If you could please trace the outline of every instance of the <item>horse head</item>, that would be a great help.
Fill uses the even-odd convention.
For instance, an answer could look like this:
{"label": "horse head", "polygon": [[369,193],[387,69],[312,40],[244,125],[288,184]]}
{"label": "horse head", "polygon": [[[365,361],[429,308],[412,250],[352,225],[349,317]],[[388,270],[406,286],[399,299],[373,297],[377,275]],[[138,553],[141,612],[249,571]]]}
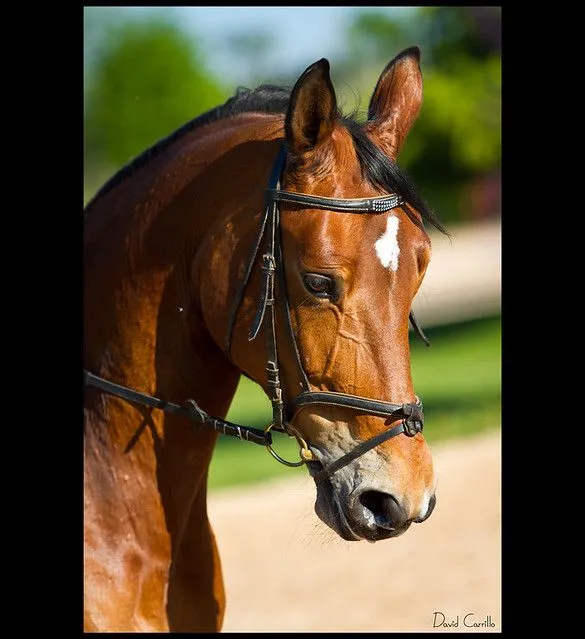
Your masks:
{"label": "horse head", "polygon": [[[293,87],[284,121],[284,143],[280,163],[274,168],[259,240],[265,235],[266,245],[258,241],[256,266],[242,303],[235,304],[241,315],[227,329],[232,360],[263,387],[275,406],[282,396],[282,429],[297,437],[317,488],[316,512],[320,518],[344,539],[377,541],[404,533],[412,522],[423,522],[434,508],[436,480],[430,451],[422,433],[422,405],[415,393],[410,373],[409,322],[412,301],[420,286],[431,255],[430,241],[422,221],[436,222],[395,160],[418,114],[423,96],[418,47],[403,52],[389,63],[380,76],[369,105],[367,123],[361,124],[340,114],[326,59],[309,66]],[[253,341],[264,332],[266,351]],[[256,310],[253,321],[249,309]]]}

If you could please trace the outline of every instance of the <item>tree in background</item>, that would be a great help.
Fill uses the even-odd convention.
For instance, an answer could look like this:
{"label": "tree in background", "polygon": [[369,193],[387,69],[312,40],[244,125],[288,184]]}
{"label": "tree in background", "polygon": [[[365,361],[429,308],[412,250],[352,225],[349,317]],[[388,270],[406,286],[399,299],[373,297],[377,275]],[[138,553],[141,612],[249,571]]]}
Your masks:
{"label": "tree in background", "polygon": [[[229,95],[214,76],[206,70],[196,42],[170,19],[158,17],[149,20],[112,22],[96,14],[96,20],[101,20],[101,34],[107,43],[107,47],[97,47],[91,69],[86,76],[84,112],[86,190],[92,193],[105,179],[135,156],[201,113],[224,101]],[[97,29],[90,19],[86,19],[86,32],[90,31],[94,37]]]}
{"label": "tree in background", "polygon": [[[422,50],[421,66],[424,78],[424,99],[420,117],[410,133],[399,161],[420,187],[422,193],[445,222],[469,220],[500,213],[501,102],[501,9],[497,7],[453,7],[413,7],[411,11],[392,13],[387,9],[365,9],[357,14],[347,33],[339,36],[344,39],[346,55],[332,64],[332,73],[342,110],[352,112],[351,99],[358,101],[355,110],[364,115],[372,89],[389,58],[402,49],[419,43]],[[186,34],[163,7],[158,17],[140,21],[118,6],[114,14],[107,14],[108,8],[86,8],[86,48],[94,52],[87,55],[85,107],[86,145],[85,151],[86,179],[93,190],[120,166],[192,118],[227,99],[235,87],[223,87],[220,79],[205,67],[203,56],[192,36]],[[272,40],[262,31],[248,30],[225,40],[222,45],[227,56],[247,62],[248,74],[242,81],[249,86],[276,79],[266,73],[271,47],[278,46],[278,40]],[[277,82],[293,85],[302,69],[282,69]],[[105,35],[105,46],[95,45],[96,35]]]}
{"label": "tree in background", "polygon": [[389,42],[396,51],[418,43],[422,48],[421,63],[424,79],[424,98],[420,117],[410,133],[399,161],[424,189],[427,199],[435,204],[442,218],[447,221],[475,218],[499,213],[501,146],[501,9],[497,7],[422,7],[398,21],[379,11],[366,11],[357,17],[348,34],[348,55],[343,69],[350,85],[369,86],[388,60]]}

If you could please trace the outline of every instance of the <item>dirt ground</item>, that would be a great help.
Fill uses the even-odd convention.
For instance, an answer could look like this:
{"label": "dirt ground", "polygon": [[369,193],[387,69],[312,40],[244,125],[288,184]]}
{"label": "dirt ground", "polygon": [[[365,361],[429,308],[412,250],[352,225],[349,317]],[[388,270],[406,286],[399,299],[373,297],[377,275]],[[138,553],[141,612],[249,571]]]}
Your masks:
{"label": "dirt ground", "polygon": [[488,434],[447,442],[432,448],[439,477],[436,510],[426,522],[413,526],[401,537],[376,543],[342,541],[314,515],[314,486],[308,476],[243,490],[216,492],[210,496],[209,512],[220,548],[227,596],[227,608],[223,631],[227,632],[274,631],[322,632],[397,631],[430,632],[501,632],[501,440],[499,430]]}

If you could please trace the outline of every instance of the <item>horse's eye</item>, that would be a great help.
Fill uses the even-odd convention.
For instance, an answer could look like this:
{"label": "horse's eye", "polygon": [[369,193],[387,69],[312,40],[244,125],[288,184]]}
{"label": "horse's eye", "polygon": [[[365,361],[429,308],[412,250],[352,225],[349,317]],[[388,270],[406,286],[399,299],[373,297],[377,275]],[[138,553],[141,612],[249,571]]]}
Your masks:
{"label": "horse's eye", "polygon": [[305,273],[303,277],[304,285],[311,294],[317,297],[330,299],[334,299],[336,296],[336,290],[334,280],[331,278],[323,275],[310,273]]}

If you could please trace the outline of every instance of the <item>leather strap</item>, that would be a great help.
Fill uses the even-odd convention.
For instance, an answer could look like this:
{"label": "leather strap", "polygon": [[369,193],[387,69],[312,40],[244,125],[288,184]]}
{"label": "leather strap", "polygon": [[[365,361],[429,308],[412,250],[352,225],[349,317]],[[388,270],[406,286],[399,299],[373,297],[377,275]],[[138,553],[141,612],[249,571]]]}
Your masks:
{"label": "leather strap", "polygon": [[277,202],[285,201],[300,204],[305,204],[312,208],[325,209],[343,212],[349,212],[358,213],[363,212],[378,213],[382,213],[397,207],[404,203],[402,199],[397,195],[392,195],[373,198],[343,199],[309,195],[270,188],[266,190],[267,200]]}
{"label": "leather strap", "polygon": [[413,421],[422,421],[422,403],[419,399],[414,403],[397,404],[379,400],[370,399],[359,396],[336,392],[311,391],[301,393],[291,400],[291,406],[296,414],[301,407],[312,404],[327,404],[354,409],[367,414],[384,417],[404,417]]}
{"label": "leather strap", "polygon": [[154,397],[101,378],[85,370],[84,375],[85,384],[102,390],[126,400],[142,404],[154,408],[160,409],[172,414],[177,414],[187,418],[197,423],[210,425],[214,430],[222,434],[237,437],[242,440],[266,446],[272,443],[271,433],[261,430],[235,424],[220,418],[212,417],[199,407],[193,399],[188,399],[183,406]]}
{"label": "leather strap", "polygon": [[229,356],[231,352],[231,344],[235,319],[243,298],[245,290],[247,286],[264,234],[265,226],[267,218],[266,213],[263,217],[260,231],[254,244],[252,252],[248,260],[246,270],[244,276],[240,282],[235,294],[228,319],[228,324],[224,346],[226,354]]}
{"label": "leather strap", "polygon": [[392,437],[400,434],[406,432],[404,423],[401,423],[355,446],[350,452],[331,463],[312,476],[316,483],[319,483],[330,477],[336,472],[370,450]]}
{"label": "leather strap", "polygon": [[[265,337],[267,362],[266,366],[267,382],[273,413],[272,423],[274,428],[287,431],[284,419],[284,405],[280,380],[276,330],[275,305],[275,278],[277,266],[275,251],[275,244],[279,238],[279,213],[278,208],[275,203],[268,207],[267,240],[267,249],[264,255],[262,268],[265,284],[263,288],[266,294],[263,303],[269,309],[268,317],[263,310],[260,314],[265,321]],[[250,340],[254,339],[259,327],[255,329],[255,333],[250,335]]]}
{"label": "leather strap", "polygon": [[284,323],[288,337],[288,343],[292,348],[295,357],[297,372],[299,376],[301,387],[306,391],[310,391],[310,385],[306,373],[302,364],[300,352],[293,328],[289,305],[284,272],[284,262],[282,252],[282,244],[280,240],[277,247],[277,266],[279,290],[282,298],[282,314],[284,317]]}
{"label": "leather strap", "polygon": [[413,311],[411,310],[409,314],[409,319],[413,328],[418,336],[423,342],[429,348],[430,343],[418,323],[415,316]]}
{"label": "leather strap", "polygon": [[[229,357],[231,350],[231,344],[235,320],[254,265],[263,239],[268,218],[268,205],[262,218],[261,227],[252,251],[248,259],[244,276],[240,282],[232,303],[228,320],[225,342],[225,352]],[[275,187],[279,184],[280,176],[283,170],[286,157],[286,145],[282,145],[274,162],[269,179],[269,188]]]}
{"label": "leather strap", "polygon": [[[267,306],[273,304],[273,291],[269,290],[273,284],[273,277],[276,267],[273,246],[269,246],[263,255],[261,264],[262,276],[259,303],[249,333],[248,339],[251,341],[255,339],[263,322]],[[274,207],[269,207],[265,213],[261,229],[261,239],[269,226],[268,235],[273,237],[274,233]],[[268,242],[273,245],[273,240]]]}
{"label": "leather strap", "polygon": [[368,400],[364,398],[355,396],[330,392],[320,393],[304,393],[294,400],[298,400],[300,396],[302,401],[295,401],[298,410],[300,406],[313,403],[328,404],[353,408],[359,411],[380,416],[395,417],[405,417],[401,423],[357,445],[349,452],[323,468],[312,476],[316,483],[320,483],[365,453],[391,438],[403,433],[411,437],[423,431],[423,407],[421,401],[418,397],[415,403],[397,404],[375,400]]}

